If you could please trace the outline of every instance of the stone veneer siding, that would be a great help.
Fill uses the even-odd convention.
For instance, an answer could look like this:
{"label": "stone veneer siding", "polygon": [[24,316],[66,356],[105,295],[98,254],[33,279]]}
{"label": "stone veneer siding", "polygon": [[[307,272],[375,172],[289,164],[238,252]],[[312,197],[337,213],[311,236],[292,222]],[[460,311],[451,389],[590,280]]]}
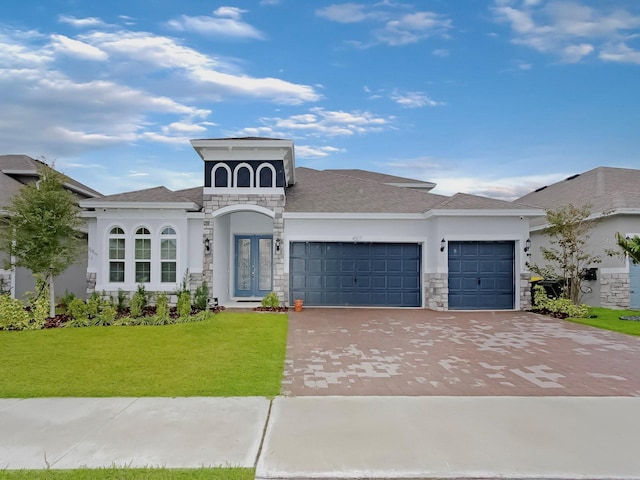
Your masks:
{"label": "stone veneer siding", "polygon": [[531,286],[531,273],[520,273],[520,290],[519,294],[520,302],[520,310],[528,310],[532,307]]}
{"label": "stone veneer siding", "polygon": [[444,273],[426,273],[424,276],[425,289],[426,305],[427,308],[438,311],[443,311],[448,310],[448,274]]}
{"label": "stone veneer siding", "polygon": [[[284,224],[283,215],[285,203],[285,194],[270,195],[250,194],[231,194],[227,195],[204,195],[203,202],[204,219],[203,226],[203,241],[209,237],[211,244],[210,253],[204,252],[203,267],[203,279],[207,281],[211,293],[213,284],[213,273],[215,266],[213,262],[213,255],[214,247],[213,243],[214,223],[212,213],[221,208],[233,205],[256,205],[269,209],[275,213],[273,220],[273,234],[274,242],[272,267],[273,271],[273,290],[278,296],[281,302],[288,303],[289,289],[289,280],[284,270],[285,262],[284,253],[285,249],[283,244]],[[275,239],[280,239],[281,243],[280,251],[275,250]]]}
{"label": "stone veneer siding", "polygon": [[96,272],[87,272],[86,276],[87,292],[87,298],[91,296],[95,291],[97,276]]}
{"label": "stone veneer siding", "polygon": [[628,273],[600,273],[600,306],[608,308],[629,308],[630,304],[630,285]]}

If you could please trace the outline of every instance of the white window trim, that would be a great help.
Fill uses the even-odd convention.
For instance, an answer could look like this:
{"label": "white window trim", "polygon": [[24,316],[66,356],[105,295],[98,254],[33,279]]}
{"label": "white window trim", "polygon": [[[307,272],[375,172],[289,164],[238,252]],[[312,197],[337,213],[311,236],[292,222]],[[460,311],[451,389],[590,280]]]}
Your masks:
{"label": "white window trim", "polygon": [[[263,163],[256,169],[256,188],[275,188],[277,183],[276,178],[276,169],[272,164],[268,163]],[[266,168],[271,170],[272,174],[271,185],[265,186],[260,184],[260,177],[261,171]]]}
{"label": "white window trim", "polygon": [[227,184],[223,187],[217,187],[220,188],[227,188],[231,186],[230,183],[233,177],[232,172],[230,168],[227,164],[221,163],[217,163],[213,168],[211,172],[211,179],[212,187],[216,189],[215,179],[216,171],[220,168],[222,168],[227,171]]}
{"label": "white window trim", "polygon": [[[255,187],[255,181],[254,172],[250,164],[246,163],[247,162],[242,162],[235,167],[233,175],[233,187],[242,189]],[[240,169],[246,167],[249,171],[249,187],[238,187],[238,173]]]}

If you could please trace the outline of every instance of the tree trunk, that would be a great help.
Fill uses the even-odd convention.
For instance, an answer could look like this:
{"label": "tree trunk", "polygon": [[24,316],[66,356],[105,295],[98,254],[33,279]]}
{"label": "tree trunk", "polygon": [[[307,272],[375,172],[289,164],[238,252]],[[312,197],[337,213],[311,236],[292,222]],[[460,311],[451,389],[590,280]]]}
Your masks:
{"label": "tree trunk", "polygon": [[50,271],[49,276],[49,293],[50,311],[49,316],[53,318],[54,316],[55,318],[55,302],[54,281],[54,277],[52,273]]}

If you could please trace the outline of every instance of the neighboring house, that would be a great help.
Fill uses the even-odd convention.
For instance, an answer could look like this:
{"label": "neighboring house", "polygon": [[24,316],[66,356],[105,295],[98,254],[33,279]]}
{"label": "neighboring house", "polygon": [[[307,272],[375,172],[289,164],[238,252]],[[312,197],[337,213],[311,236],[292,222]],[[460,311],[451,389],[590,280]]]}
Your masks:
{"label": "neighboring house", "polygon": [[273,290],[285,304],[301,298],[306,305],[424,307],[438,310],[457,309],[524,309],[530,306],[530,286],[524,247],[529,234],[529,219],[544,214],[541,210],[515,203],[462,194],[446,197],[428,192],[435,184],[359,170],[317,170],[295,167],[295,150],[291,140],[256,138],[199,139],[190,142],[204,163],[203,186],[176,192],[160,187],[81,201],[89,231],[88,292],[103,291],[115,295],[119,289],[132,293],[142,283],[148,291],[174,292],[184,279],[192,291],[206,280],[211,299],[223,305],[258,300]]}
{"label": "neighboring house", "polygon": [[[4,208],[11,204],[12,197],[19,192],[20,188],[39,179],[39,169],[43,166],[42,162],[25,155],[0,155],[0,214],[3,214]],[[34,291],[34,278],[32,272],[23,268],[4,269],[6,253],[0,252],[0,287],[17,298],[22,298],[26,292]],[[84,297],[86,293],[86,285],[85,276],[87,265],[86,257],[83,251],[77,262],[55,279],[55,288],[57,293],[62,294],[66,291],[72,292],[78,296]],[[79,201],[85,199],[99,197],[100,193],[66,176],[66,181],[64,185]]]}
{"label": "neighboring house", "polygon": [[[634,265],[625,258],[606,255],[606,250],[616,249],[615,232],[631,236],[640,234],[640,170],[608,167],[599,167],[584,173],[571,176],[564,180],[549,186],[542,187],[520,198],[517,202],[545,209],[553,209],[570,204],[577,206],[591,205],[591,218],[597,219],[598,223],[592,231],[587,249],[590,253],[601,257],[602,263],[589,265],[596,278],[584,281],[585,291],[583,302],[592,305],[617,308],[640,308],[640,265]],[[532,263],[544,265],[539,246],[548,245],[548,240],[543,231],[546,225],[544,217],[532,221],[531,237],[532,245]]]}

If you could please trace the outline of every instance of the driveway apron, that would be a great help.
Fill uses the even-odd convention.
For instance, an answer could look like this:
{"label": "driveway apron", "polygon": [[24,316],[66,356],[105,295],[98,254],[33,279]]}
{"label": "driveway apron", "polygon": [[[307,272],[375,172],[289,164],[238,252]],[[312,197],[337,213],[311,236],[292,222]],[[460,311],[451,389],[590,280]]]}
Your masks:
{"label": "driveway apron", "polygon": [[439,312],[417,309],[307,309],[290,315],[286,366],[282,389],[283,395],[392,395],[559,396],[640,396],[640,338],[597,329],[526,312]]}

